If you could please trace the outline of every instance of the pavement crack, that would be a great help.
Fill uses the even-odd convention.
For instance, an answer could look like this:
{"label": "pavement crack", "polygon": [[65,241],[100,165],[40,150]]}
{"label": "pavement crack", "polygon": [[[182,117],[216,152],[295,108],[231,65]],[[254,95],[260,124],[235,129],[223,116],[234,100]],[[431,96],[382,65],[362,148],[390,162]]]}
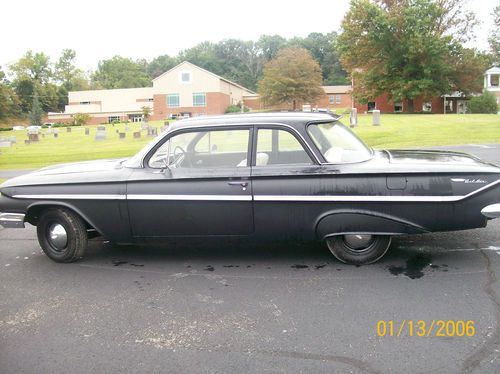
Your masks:
{"label": "pavement crack", "polygon": [[471,373],[478,367],[485,358],[495,353],[500,343],[500,300],[492,286],[497,280],[495,272],[492,266],[490,258],[484,249],[479,251],[485,260],[487,280],[483,288],[484,291],[495,307],[495,327],[493,332],[476,350],[466,357],[462,366],[462,373]]}
{"label": "pavement crack", "polygon": [[342,356],[323,354],[319,354],[303,352],[288,351],[276,350],[258,350],[251,353],[254,353],[268,355],[275,357],[282,357],[298,359],[325,361],[336,362],[348,365],[356,368],[368,373],[376,374],[381,372],[374,369],[368,364],[364,361],[346,356]]}

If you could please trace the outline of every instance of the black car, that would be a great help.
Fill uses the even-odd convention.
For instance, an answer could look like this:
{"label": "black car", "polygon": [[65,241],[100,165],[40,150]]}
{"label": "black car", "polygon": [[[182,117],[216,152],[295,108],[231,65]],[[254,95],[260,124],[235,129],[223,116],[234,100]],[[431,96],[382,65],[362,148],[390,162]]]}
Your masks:
{"label": "black car", "polygon": [[6,227],[24,227],[25,221],[35,225],[41,247],[50,258],[59,262],[70,262],[83,257],[89,235],[97,232],[115,244],[154,243],[182,237],[244,237],[292,240],[323,240],[338,259],[346,263],[363,264],[375,262],[385,254],[394,235],[470,229],[486,226],[488,219],[500,217],[500,168],[469,155],[453,152],[395,150],[373,151],[332,115],[317,113],[266,113],[202,117],[179,121],[131,159],[84,162],[48,167],[0,184],[0,224]]}

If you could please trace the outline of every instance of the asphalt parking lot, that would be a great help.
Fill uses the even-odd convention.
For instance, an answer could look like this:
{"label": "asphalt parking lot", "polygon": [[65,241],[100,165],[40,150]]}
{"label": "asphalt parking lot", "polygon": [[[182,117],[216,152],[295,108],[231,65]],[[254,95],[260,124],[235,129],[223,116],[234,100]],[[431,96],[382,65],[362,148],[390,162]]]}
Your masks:
{"label": "asphalt parking lot", "polygon": [[[219,242],[176,243],[166,247],[114,247],[101,240],[93,240],[84,260],[73,264],[56,264],[40,252],[33,226],[24,230],[0,229],[0,373],[194,372],[199,373],[267,372],[272,373],[308,372],[401,373],[495,372],[499,368],[500,345],[500,286],[497,279],[500,267],[500,219],[482,229],[395,238],[388,254],[375,265],[356,267],[338,263],[322,244]],[[429,336],[410,336],[408,323],[420,320],[430,324],[433,320],[474,321],[474,336],[440,336],[433,330]],[[466,146],[461,149],[500,164],[500,145]],[[378,336],[377,325],[380,320],[394,322],[394,336]]]}

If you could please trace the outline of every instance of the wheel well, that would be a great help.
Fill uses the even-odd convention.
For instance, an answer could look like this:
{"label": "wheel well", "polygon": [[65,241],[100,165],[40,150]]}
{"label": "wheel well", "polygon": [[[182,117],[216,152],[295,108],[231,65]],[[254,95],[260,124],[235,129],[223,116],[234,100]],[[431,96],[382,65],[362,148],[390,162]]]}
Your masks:
{"label": "wheel well", "polygon": [[95,229],[80,213],[73,209],[69,207],[61,205],[53,204],[40,204],[38,205],[30,206],[27,211],[25,221],[31,224],[36,226],[38,222],[39,218],[45,210],[50,209],[62,208],[73,212],[75,214],[83,221],[88,231],[90,229]]}

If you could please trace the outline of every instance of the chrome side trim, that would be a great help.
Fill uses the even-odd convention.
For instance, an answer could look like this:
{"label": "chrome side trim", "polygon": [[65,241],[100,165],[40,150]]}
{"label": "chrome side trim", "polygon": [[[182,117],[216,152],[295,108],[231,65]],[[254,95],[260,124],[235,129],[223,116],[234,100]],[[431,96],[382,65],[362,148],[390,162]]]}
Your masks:
{"label": "chrome side trim", "polygon": [[125,200],[127,195],[113,194],[34,194],[32,195],[14,195],[11,197],[21,199],[46,199],[50,200],[54,199],[59,200],[69,200],[67,199],[74,200]]}
{"label": "chrome side trim", "polygon": [[350,202],[354,201],[363,202],[444,202],[457,201],[466,197],[464,196],[379,196],[347,195],[325,195],[319,196],[297,195],[258,195],[254,196],[254,201],[291,201],[314,202]]}
{"label": "chrome side trim", "polygon": [[145,194],[131,194],[127,196],[127,200],[169,200],[176,201],[174,200],[187,201],[252,201],[252,195],[159,195],[153,194],[149,195]]}
{"label": "chrome side trim", "polygon": [[6,228],[23,228],[25,227],[24,222],[25,214],[19,213],[0,213],[0,225]]}
{"label": "chrome side trim", "polygon": [[481,210],[481,212],[485,217],[492,218],[500,218],[500,203],[495,204],[489,205],[488,205]]}

